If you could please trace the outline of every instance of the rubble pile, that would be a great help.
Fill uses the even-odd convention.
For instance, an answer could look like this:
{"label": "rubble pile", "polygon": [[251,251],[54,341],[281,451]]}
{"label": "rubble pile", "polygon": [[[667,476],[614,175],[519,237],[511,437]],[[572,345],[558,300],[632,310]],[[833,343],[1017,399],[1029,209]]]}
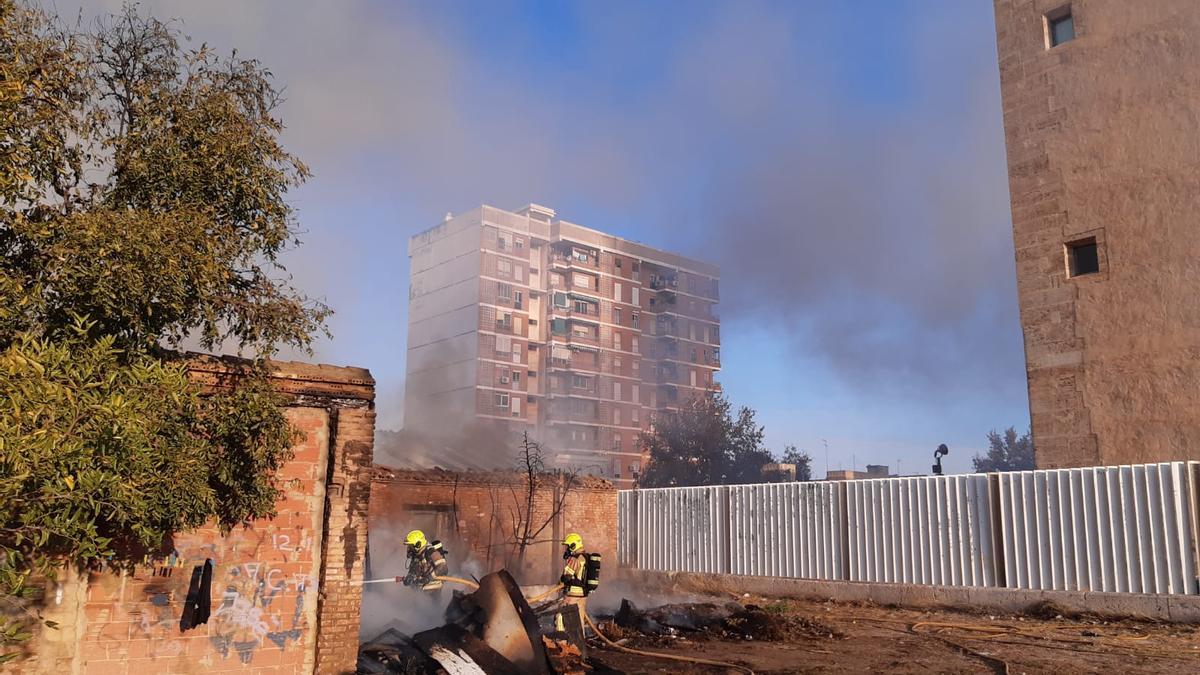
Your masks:
{"label": "rubble pile", "polygon": [[770,612],[756,605],[743,605],[737,602],[713,603],[688,603],[670,604],[644,611],[640,610],[630,601],[625,599],[614,619],[615,625],[626,630],[651,636],[671,638],[684,637],[691,639],[736,639],[770,641],[783,641],[804,637],[841,638],[836,630],[819,621]]}
{"label": "rubble pile", "polygon": [[405,675],[485,673],[491,675],[573,675],[577,673],[616,673],[587,657],[582,626],[577,618],[564,634],[544,631],[518,585],[507,571],[502,570],[482,578],[476,591],[469,594],[456,594],[446,610],[445,625],[409,636],[392,627],[360,646],[357,672],[366,675],[401,673]]}
{"label": "rubble pile", "polygon": [[[358,672],[367,675],[402,673],[408,675],[478,673],[498,674],[571,675],[590,673],[617,673],[590,655],[583,624],[578,616],[564,611],[561,633],[531,608],[510,574],[504,570],[481,578],[478,590],[468,594],[456,593],[445,613],[445,625],[409,636],[392,626],[360,647]],[[630,651],[626,645],[649,642],[665,645],[686,640],[792,641],[805,638],[841,638],[841,634],[819,621],[791,616],[775,607],[767,608],[734,602],[671,603],[643,611],[626,598],[612,621],[600,624],[609,641],[606,649]],[[716,662],[657,654],[666,658],[712,664]],[[653,657],[657,655],[633,649],[634,654]]]}

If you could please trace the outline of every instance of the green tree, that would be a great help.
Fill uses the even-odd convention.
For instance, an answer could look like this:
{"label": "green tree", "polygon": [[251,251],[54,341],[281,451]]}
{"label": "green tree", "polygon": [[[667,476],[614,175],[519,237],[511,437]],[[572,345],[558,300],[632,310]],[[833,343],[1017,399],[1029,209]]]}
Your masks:
{"label": "green tree", "polygon": [[807,481],[812,480],[811,461],[811,456],[806,452],[800,451],[793,445],[787,445],[779,462],[793,464],[796,466],[796,480],[801,481]]}
{"label": "green tree", "polygon": [[975,455],[973,459],[974,471],[979,472],[994,472],[1031,470],[1035,468],[1034,451],[1031,435],[1029,431],[1019,437],[1013,427],[1009,427],[1002,435],[993,430],[987,434],[989,446],[986,456]]}
{"label": "green tree", "polygon": [[761,466],[773,461],[771,454],[762,446],[763,428],[755,423],[755,411],[746,407],[739,408],[735,417],[730,403],[722,394],[714,392],[686,400],[679,409],[662,412],[655,416],[651,431],[642,434],[641,441],[649,451],[650,458],[638,484],[645,487],[688,486],[761,482]]}
{"label": "green tree", "polygon": [[[258,62],[183,47],[174,28],[129,8],[87,30],[68,28],[38,9],[0,0],[0,411],[0,599],[17,605],[30,577],[62,566],[131,561],[168,543],[171,533],[213,520],[228,528],[272,514],[278,493],[272,479],[297,437],[283,414],[283,401],[266,385],[264,359],[282,345],[308,348],[330,311],[293,290],[278,260],[287,247],[297,244],[297,225],[285,194],[309,175],[306,167],[280,146],[279,94]],[[231,344],[255,356],[233,389],[206,393],[190,381],[179,350],[189,339],[210,350]],[[0,622],[0,641],[8,643],[28,634],[21,621]]]}

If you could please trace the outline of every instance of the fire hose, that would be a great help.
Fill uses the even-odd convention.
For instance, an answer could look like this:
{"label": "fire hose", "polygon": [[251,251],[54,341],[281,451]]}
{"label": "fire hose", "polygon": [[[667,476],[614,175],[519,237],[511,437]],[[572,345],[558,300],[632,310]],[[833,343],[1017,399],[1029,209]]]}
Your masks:
{"label": "fire hose", "polygon": [[[632,649],[616,643],[603,634],[588,614],[584,606],[580,606],[579,611],[583,618],[597,636],[611,648],[627,653],[644,656],[733,669],[746,672],[750,675],[754,675],[754,671],[746,667],[726,662],[654,652]],[[562,589],[562,585],[558,585],[539,595],[527,600],[531,603],[541,600]]]}
{"label": "fire hose", "polygon": [[611,648],[627,653],[655,658],[666,659],[732,669],[742,671],[754,675],[754,671],[747,667],[727,662],[655,652],[644,651],[625,647],[616,643],[604,635],[586,612],[581,610],[582,615],[587,623],[601,640],[605,642]]}
{"label": "fire hose", "polygon": [[[455,577],[443,576],[434,576],[434,580],[461,584],[475,590],[479,588],[478,583],[470,580]],[[364,585],[382,583],[403,583],[404,577],[387,577],[383,578],[361,581],[359,585]]]}

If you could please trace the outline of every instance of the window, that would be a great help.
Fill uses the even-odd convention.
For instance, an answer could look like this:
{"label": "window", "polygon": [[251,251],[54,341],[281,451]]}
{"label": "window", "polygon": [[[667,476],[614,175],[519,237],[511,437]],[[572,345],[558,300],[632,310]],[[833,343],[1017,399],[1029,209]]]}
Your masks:
{"label": "window", "polygon": [[511,398],[511,413],[513,417],[519,417],[521,410],[521,400],[519,396],[515,396]]}
{"label": "window", "polygon": [[622,292],[622,285],[618,282],[614,282],[613,287],[613,297],[615,301],[621,302],[623,297]]}
{"label": "window", "polygon": [[587,326],[588,325],[573,324],[571,332],[573,336],[592,338],[594,335],[591,327]]}
{"label": "window", "polygon": [[618,257],[615,257],[614,262],[615,266],[618,270],[622,268],[622,259]]}
{"label": "window", "polygon": [[572,254],[573,258],[577,261],[582,262],[589,262],[589,255],[587,251],[580,249],[573,249]]}
{"label": "window", "polygon": [[1046,14],[1047,47],[1052,48],[1074,39],[1075,35],[1075,29],[1070,5],[1066,5]]}
{"label": "window", "polygon": [[[617,426],[621,426],[621,417],[619,408],[613,408],[613,424]],[[619,446],[619,439],[617,443]]]}
{"label": "window", "polygon": [[501,299],[506,301],[511,300],[513,290],[511,285],[504,283],[497,283],[498,291],[498,297]]}
{"label": "window", "polygon": [[613,314],[613,323],[620,325],[621,323],[621,312],[620,308],[613,308],[612,312]]}
{"label": "window", "polygon": [[711,329],[711,343],[720,343],[719,331],[719,327],[713,326]]}
{"label": "window", "polygon": [[589,314],[589,305],[586,301],[580,300],[575,300],[574,305],[574,311],[578,313],[585,314]]}
{"label": "window", "polygon": [[500,233],[498,237],[498,249],[503,251],[509,249],[509,236],[505,233]]}
{"label": "window", "polygon": [[631,324],[634,329],[639,328],[639,314],[634,312],[631,316]]}
{"label": "window", "polygon": [[590,377],[573,373],[572,378],[572,387],[574,388],[591,390],[592,386],[592,381]]}
{"label": "window", "polygon": [[520,238],[514,238],[513,242],[514,248],[519,250],[524,248],[524,240]]}
{"label": "window", "polygon": [[512,348],[512,359],[513,363],[522,363],[522,351],[520,343],[513,343]]}
{"label": "window", "polygon": [[622,400],[621,393],[621,382],[613,382],[613,398],[618,401]]}
{"label": "window", "polygon": [[[636,403],[640,403],[640,389],[639,385],[631,385],[631,400]],[[636,421],[637,417],[635,413],[634,418]]]}
{"label": "window", "polygon": [[510,336],[504,335],[498,335],[496,338],[496,345],[495,352],[502,354],[506,354],[511,351],[512,339]]}
{"label": "window", "polygon": [[632,297],[632,304],[636,305],[640,305],[639,294],[639,288],[635,286],[631,289]]}
{"label": "window", "polygon": [[552,348],[551,365],[565,367],[569,365],[571,358],[571,351],[565,347],[555,346]]}
{"label": "window", "polygon": [[636,359],[635,358],[632,362],[632,369],[634,373],[638,373],[640,369],[640,361]]}
{"label": "window", "polygon": [[613,370],[619,370],[622,366],[622,360],[618,357],[614,357],[613,362]]}
{"label": "window", "polygon": [[497,407],[508,407],[510,403],[510,397],[508,393],[495,392],[494,395],[494,405]]}
{"label": "window", "polygon": [[551,273],[550,278],[550,286],[560,288],[565,286],[565,280],[563,275],[559,273]]}
{"label": "window", "polygon": [[520,371],[513,371],[511,374],[511,380],[513,385],[516,386],[520,384],[521,375]]}
{"label": "window", "polygon": [[504,329],[512,329],[512,317],[511,313],[504,312],[506,313],[500,313],[497,317],[497,327]]}
{"label": "window", "polygon": [[639,344],[639,340],[637,336],[633,336],[631,343],[631,350],[635,353],[640,353]]}
{"label": "window", "polygon": [[[514,306],[518,309],[522,307],[523,295],[521,291],[515,291],[513,299]],[[536,324],[536,320],[531,319],[530,322],[532,324]]]}
{"label": "window", "polygon": [[614,332],[613,335],[613,348],[617,350],[622,350],[622,341],[620,333]]}
{"label": "window", "polygon": [[640,272],[640,265],[638,261],[634,261],[632,264],[632,272],[636,274]]}
{"label": "window", "polygon": [[591,288],[591,279],[587,275],[579,274],[575,274],[573,277],[573,286],[581,288]]}
{"label": "window", "polygon": [[1099,273],[1099,259],[1097,243],[1095,237],[1085,239],[1069,243],[1066,247],[1068,272],[1070,277]]}
{"label": "window", "polygon": [[553,305],[557,307],[564,308],[568,307],[568,296],[564,293],[558,292],[553,293]]}
{"label": "window", "polygon": [[566,335],[567,331],[566,320],[557,318],[551,320],[551,333],[558,335]]}
{"label": "window", "polygon": [[497,261],[497,269],[499,275],[507,277],[512,275],[512,261],[505,259],[501,259]]}
{"label": "window", "polygon": [[640,410],[639,406],[635,405],[631,410],[631,420],[636,426],[640,421]]}
{"label": "window", "polygon": [[524,277],[524,272],[522,267],[517,266],[513,269],[514,277],[517,281],[523,281]]}

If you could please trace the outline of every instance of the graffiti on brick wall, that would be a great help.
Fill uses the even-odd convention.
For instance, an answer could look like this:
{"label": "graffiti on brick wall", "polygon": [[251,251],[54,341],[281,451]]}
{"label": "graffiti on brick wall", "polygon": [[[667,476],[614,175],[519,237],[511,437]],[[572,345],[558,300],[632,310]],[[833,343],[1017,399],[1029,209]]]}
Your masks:
{"label": "graffiti on brick wall", "polygon": [[273,646],[282,650],[301,639],[306,625],[304,613],[304,593],[311,581],[308,574],[287,571],[272,563],[246,562],[228,569],[222,581],[220,604],[214,606],[210,639],[215,648],[225,657],[235,654],[243,663],[250,663],[256,650],[264,646]]}
{"label": "graffiti on brick wall", "polygon": [[[316,583],[312,577],[313,537],[304,527],[272,527],[242,529],[219,538],[210,532],[179,535],[171,555],[145,559],[134,573],[100,573],[93,575],[91,601],[95,603],[86,639],[107,654],[126,653],[135,658],[196,660],[211,668],[226,660],[236,669],[253,662],[259,650],[291,651],[300,648],[311,625],[307,615],[316,607],[306,605],[306,595]],[[186,632],[180,630],[180,620],[194,565],[202,565],[207,558],[215,563],[211,588],[211,614],[207,623]]]}

